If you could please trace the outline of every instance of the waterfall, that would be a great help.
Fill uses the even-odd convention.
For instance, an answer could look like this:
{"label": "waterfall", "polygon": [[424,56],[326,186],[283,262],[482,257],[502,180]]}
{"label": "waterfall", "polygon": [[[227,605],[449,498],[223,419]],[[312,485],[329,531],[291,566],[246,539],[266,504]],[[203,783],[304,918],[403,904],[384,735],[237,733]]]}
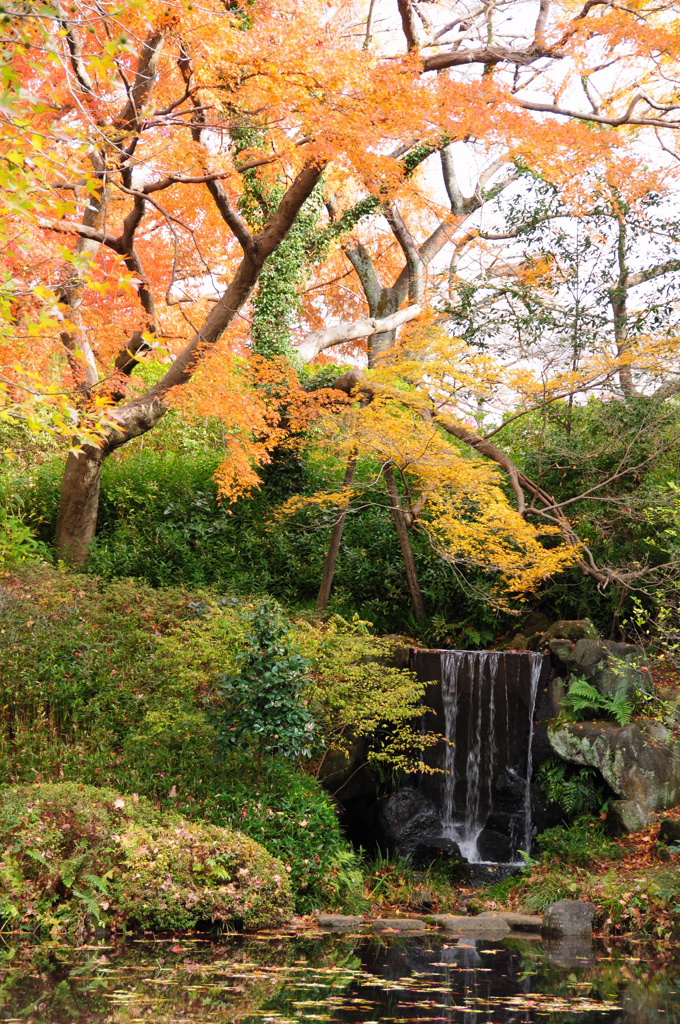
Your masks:
{"label": "waterfall", "polygon": [[442,803],[442,835],[456,842],[464,858],[474,864],[491,859],[483,853],[495,836],[505,840],[508,853],[498,860],[517,860],[517,849],[530,850],[532,826],[531,799],[532,748],[535,705],[540,678],[547,659],[541,653],[441,651],[441,691],[446,741]]}

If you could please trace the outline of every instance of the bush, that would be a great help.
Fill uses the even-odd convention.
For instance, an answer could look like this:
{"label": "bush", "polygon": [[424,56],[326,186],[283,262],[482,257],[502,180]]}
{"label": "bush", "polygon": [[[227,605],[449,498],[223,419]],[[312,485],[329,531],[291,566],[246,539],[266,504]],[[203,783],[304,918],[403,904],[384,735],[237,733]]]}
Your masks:
{"label": "bush", "polygon": [[[335,509],[305,509],[283,520],[276,512],[291,492],[336,491],[345,469],[331,460],[320,466],[295,459],[295,472],[280,461],[266,469],[261,489],[230,507],[219,504],[213,475],[224,454],[221,434],[211,426],[180,425],[171,413],[151,432],[104,461],[98,527],[86,570],[104,579],[140,578],[153,586],[225,587],[236,594],[269,593],[289,606],[312,605],[318,592]],[[361,506],[347,517],[331,595],[331,608],[349,619],[357,612],[380,632],[411,632],[423,627],[413,619],[403,562],[384,490],[377,486],[364,492]],[[423,595],[433,620],[426,643],[436,646],[481,646],[503,631],[507,618],[473,595],[482,578],[462,567],[456,572],[433,553],[426,537],[415,534],[412,539]],[[10,509],[48,545],[54,537],[63,462],[51,461],[0,482],[0,505]],[[458,581],[470,575],[471,587],[465,590]]]}
{"label": "bush", "polygon": [[240,749],[217,761],[215,731],[205,714],[205,700],[216,697],[215,682],[220,673],[233,673],[246,643],[253,605],[205,592],[188,594],[179,588],[153,589],[138,581],[117,581],[101,589],[94,580],[39,565],[0,575],[0,774],[11,783],[66,780],[136,791],[170,809],[178,806],[184,816],[237,827],[283,859],[297,891],[298,910],[332,905],[335,910],[360,898],[361,887],[356,858],[341,833],[333,806],[317,781],[292,764],[264,756],[260,768]]}
{"label": "bush", "polygon": [[217,677],[217,693],[223,704],[212,716],[217,732],[219,746],[223,749],[248,747],[261,764],[262,754],[276,755],[288,759],[311,758],[316,739],[314,719],[303,703],[304,692],[307,687],[310,663],[292,648],[288,639],[289,625],[284,620],[280,610],[275,603],[264,601],[248,617],[250,628],[246,637],[247,649],[236,656],[237,670],[229,675],[222,673]]}
{"label": "bush", "polygon": [[536,837],[536,843],[544,861],[587,866],[597,859],[621,857],[621,852],[616,843],[607,836],[601,823],[583,815],[568,826],[559,826],[545,831]]}
{"label": "bush", "polygon": [[577,766],[567,763],[556,757],[550,757],[539,768],[536,777],[542,788],[548,801],[557,804],[567,818],[603,810],[611,797],[612,792],[596,769],[589,766]]}
{"label": "bush", "polygon": [[188,823],[175,814],[158,812],[143,798],[122,797],[117,791],[69,783],[4,788],[0,793],[0,848],[4,851],[0,869],[0,917],[25,926],[78,935],[91,925],[182,931],[203,924],[256,928],[275,924],[291,914],[292,899],[284,868],[257,843],[231,830],[201,823]]}

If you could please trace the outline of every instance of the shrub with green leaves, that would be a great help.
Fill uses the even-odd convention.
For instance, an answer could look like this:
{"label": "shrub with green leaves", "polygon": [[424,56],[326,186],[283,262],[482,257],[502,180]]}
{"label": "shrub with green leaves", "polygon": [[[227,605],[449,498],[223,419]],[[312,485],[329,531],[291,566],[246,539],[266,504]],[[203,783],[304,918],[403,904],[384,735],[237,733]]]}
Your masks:
{"label": "shrub with green leaves", "polygon": [[217,676],[217,695],[222,704],[211,715],[216,729],[219,748],[251,749],[260,764],[263,755],[276,755],[285,759],[298,760],[311,757],[315,745],[316,724],[302,700],[308,684],[309,662],[293,649],[287,637],[291,627],[284,620],[280,609],[273,602],[264,601],[248,614],[249,628],[245,638],[247,648],[236,656],[236,672]]}
{"label": "shrub with green leaves", "polygon": [[0,565],[18,562],[44,560],[48,554],[47,546],[37,539],[32,530],[17,516],[0,509]]}
{"label": "shrub with green leaves", "polygon": [[252,928],[272,926],[288,917],[293,909],[290,888],[284,867],[254,841],[229,829],[198,822],[189,823],[176,814],[158,811],[143,798],[124,796],[114,790],[67,783],[2,788],[0,792],[0,918],[16,927],[79,937],[87,927],[106,926],[156,930],[185,930],[202,924],[220,927],[241,926]]}
{"label": "shrub with green leaves", "polygon": [[[0,774],[16,784],[63,779],[136,792],[192,819],[232,826],[263,843],[272,854],[281,858],[296,890],[297,910],[350,906],[362,897],[358,863],[341,832],[332,803],[317,780],[289,761],[264,755],[259,768],[251,753],[235,749],[217,759],[215,730],[205,713],[205,700],[216,698],[215,679],[238,671],[238,656],[246,650],[255,604],[205,591],[188,593],[178,588],[154,589],[139,581],[128,580],[100,585],[94,579],[45,566],[29,564],[0,574]],[[296,634],[289,622],[287,646]]]}
{"label": "shrub with green leaves", "polygon": [[611,795],[611,791],[598,771],[594,767],[568,764],[557,757],[550,757],[539,768],[536,777],[549,801],[558,805],[567,817],[602,811]]}
{"label": "shrub with green leaves", "polygon": [[621,850],[612,839],[607,836],[601,822],[588,816],[581,816],[567,826],[559,826],[545,831],[536,837],[536,843],[541,855],[541,860],[554,861],[560,864],[589,865],[595,860],[606,858],[617,858],[621,856]]}

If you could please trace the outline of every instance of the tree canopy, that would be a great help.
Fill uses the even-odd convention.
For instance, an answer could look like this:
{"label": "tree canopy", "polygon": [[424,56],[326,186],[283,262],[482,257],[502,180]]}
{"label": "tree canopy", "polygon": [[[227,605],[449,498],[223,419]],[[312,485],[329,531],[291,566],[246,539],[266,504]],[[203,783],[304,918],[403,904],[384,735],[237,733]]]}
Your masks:
{"label": "tree canopy", "polygon": [[[625,395],[666,386],[675,359],[674,332],[655,298],[647,304],[657,313],[631,316],[630,290],[677,271],[678,253],[630,249],[630,239],[676,188],[678,13],[675,3],[506,2],[475,8],[459,1],[375,0],[343,3],[243,0],[175,4],[73,3],[6,7],[1,28],[8,57],[0,154],[5,213],[0,353],[3,417],[29,416],[70,438],[56,540],[61,554],[82,563],[95,530],[101,463],[112,451],[154,427],[170,406],[217,416],[225,423],[227,457],[218,477],[225,496],[240,494],[284,437],[305,428],[332,397],[306,391],[294,370],[332,350],[372,370],[362,383],[358,370],[338,386],[349,398],[343,433],[348,450],[370,442],[389,472],[405,470],[393,454],[400,435],[430,436],[451,476],[447,497],[432,497],[419,460],[412,461],[432,536],[474,559],[455,503],[493,531],[501,520],[520,548],[536,541],[531,515],[558,529],[566,548],[544,547],[543,574],[576,557],[602,584],[612,578],[584,551],[563,507],[495,442],[500,416],[520,415],[616,379]],[[614,264],[587,295],[600,294],[599,322],[612,326],[614,345],[599,345],[596,328],[554,355],[574,320],[556,311],[578,263],[563,256],[568,238],[545,239],[546,224],[583,223],[598,246],[613,232]],[[437,367],[420,347],[394,349],[398,331],[413,321],[437,348]],[[510,346],[523,316],[523,332],[549,333],[554,346]],[[150,351],[165,369],[150,387],[133,371]],[[401,359],[399,392],[378,377]],[[397,488],[390,497],[396,518],[408,518]],[[474,450],[478,458],[462,460],[447,438]],[[499,488],[499,469],[507,479],[518,513]],[[497,413],[490,430],[479,417],[483,404]],[[385,428],[390,441],[377,452],[374,436]],[[382,401],[391,387],[392,411]]]}

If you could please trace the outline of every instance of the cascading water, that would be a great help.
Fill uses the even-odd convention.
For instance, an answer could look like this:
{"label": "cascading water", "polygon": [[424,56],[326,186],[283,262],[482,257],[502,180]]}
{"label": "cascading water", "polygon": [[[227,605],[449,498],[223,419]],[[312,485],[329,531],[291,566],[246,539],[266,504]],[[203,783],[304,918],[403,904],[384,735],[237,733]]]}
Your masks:
{"label": "cascading water", "polygon": [[[456,842],[464,858],[471,863],[499,860],[510,862],[518,859],[518,849],[529,850],[532,830],[531,803],[532,744],[535,706],[539,682],[547,659],[543,654],[488,652],[441,651],[441,689],[445,734],[448,742],[445,750],[442,817],[442,836]],[[489,857],[488,850],[493,848],[494,836],[497,848],[506,848],[505,856]]]}

